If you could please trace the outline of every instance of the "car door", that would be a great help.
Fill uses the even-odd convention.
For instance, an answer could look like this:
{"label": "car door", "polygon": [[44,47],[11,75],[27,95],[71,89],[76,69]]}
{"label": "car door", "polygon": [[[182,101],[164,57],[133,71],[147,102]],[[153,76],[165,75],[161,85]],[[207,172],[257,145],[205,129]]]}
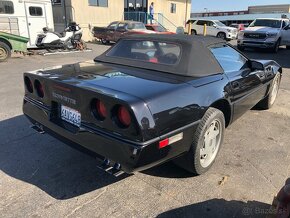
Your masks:
{"label": "car door", "polygon": [[206,21],[200,20],[199,19],[196,23],[195,27],[194,27],[198,35],[199,34],[203,34],[204,24],[206,24]]}
{"label": "car door", "polygon": [[39,3],[33,3],[25,2],[25,7],[27,23],[29,36],[29,42],[30,46],[35,46],[36,42],[37,35],[42,32],[42,30],[43,28],[48,26],[47,20],[45,12],[45,4]]}
{"label": "car door", "polygon": [[216,30],[216,28],[214,26],[214,22],[210,21],[208,21],[206,22],[207,26],[207,35],[214,36],[216,36],[217,35]]}
{"label": "car door", "polygon": [[289,21],[287,22],[288,21],[283,21],[283,25],[284,27],[282,31],[281,41],[281,45],[285,45],[290,46],[290,26]]}
{"label": "car door", "polygon": [[114,37],[115,31],[118,24],[118,22],[112,22],[107,28],[106,36],[106,40],[110,41],[114,41],[115,40]]}
{"label": "car door", "polygon": [[217,45],[210,48],[211,51],[218,61],[223,69],[229,81],[226,92],[234,109],[233,119],[235,120],[245,113],[246,111],[250,109],[266,96],[267,91],[267,87],[265,84],[265,72],[258,70],[254,70],[250,66],[250,60],[249,60],[235,49],[225,44]]}

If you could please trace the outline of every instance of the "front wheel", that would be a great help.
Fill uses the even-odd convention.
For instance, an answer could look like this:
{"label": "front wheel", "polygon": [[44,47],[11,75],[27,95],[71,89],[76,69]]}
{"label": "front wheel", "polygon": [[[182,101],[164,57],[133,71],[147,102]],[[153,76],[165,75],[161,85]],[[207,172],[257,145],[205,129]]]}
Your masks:
{"label": "front wheel", "polygon": [[102,44],[106,45],[109,44],[109,41],[105,39],[101,38],[103,39],[100,39]]}
{"label": "front wheel", "polygon": [[4,62],[5,61],[10,57],[11,57],[11,50],[9,46],[5,43],[4,42],[0,42],[0,62]]}
{"label": "front wheel", "polygon": [[275,53],[278,53],[280,46],[280,42],[281,42],[279,38],[275,45],[273,49],[271,50]]}
{"label": "front wheel", "polygon": [[277,97],[280,85],[281,78],[281,74],[279,72],[273,80],[270,91],[267,97],[265,98],[257,104],[258,107],[265,110],[270,109],[274,104]]}
{"label": "front wheel", "polygon": [[220,32],[217,34],[217,38],[222,38],[220,39],[226,40],[226,34],[222,32]]}
{"label": "front wheel", "polygon": [[238,50],[243,51],[245,50],[245,47],[239,45],[237,46]]}
{"label": "front wheel", "polygon": [[190,151],[184,156],[175,161],[176,164],[195,175],[199,175],[204,173],[208,171],[211,167],[216,159],[218,153],[223,142],[225,127],[225,121],[224,114],[219,110],[215,108],[210,107],[205,114],[202,119],[198,126],[196,131],[194,133],[193,142],[191,146]]}

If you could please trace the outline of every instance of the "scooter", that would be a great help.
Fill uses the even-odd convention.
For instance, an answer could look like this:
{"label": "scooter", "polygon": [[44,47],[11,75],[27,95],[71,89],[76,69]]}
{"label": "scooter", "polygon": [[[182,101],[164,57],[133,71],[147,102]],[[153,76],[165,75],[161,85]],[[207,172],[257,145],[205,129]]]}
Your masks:
{"label": "scooter", "polygon": [[51,31],[46,27],[43,28],[43,32],[42,34],[38,34],[36,41],[36,45],[38,48],[45,49],[49,51],[56,50],[56,49],[67,50],[80,49],[84,49],[85,45],[85,44],[82,39],[81,41],[82,35],[82,29],[74,22],[72,22],[65,30],[64,32],[60,33]]}

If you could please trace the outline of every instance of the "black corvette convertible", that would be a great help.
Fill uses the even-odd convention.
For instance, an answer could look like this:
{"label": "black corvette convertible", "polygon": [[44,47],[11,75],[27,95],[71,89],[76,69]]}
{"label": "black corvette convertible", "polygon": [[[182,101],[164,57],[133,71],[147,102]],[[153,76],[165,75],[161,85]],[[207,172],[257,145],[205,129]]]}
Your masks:
{"label": "black corvette convertible", "polygon": [[269,108],[274,104],[278,91],[282,73],[282,69],[276,62],[267,60],[250,60],[230,45],[225,42],[215,38],[180,35],[141,35],[123,38],[111,48],[92,62],[79,63],[24,73],[25,93],[23,105],[24,113],[32,123],[34,128],[40,132],[47,132],[73,146],[103,158],[102,167],[108,171],[117,172],[123,171],[129,173],[146,169],[170,160],[187,170],[195,174],[201,174],[207,171],[214,162],[223,142],[225,128],[247,111],[255,106],[265,109]]}

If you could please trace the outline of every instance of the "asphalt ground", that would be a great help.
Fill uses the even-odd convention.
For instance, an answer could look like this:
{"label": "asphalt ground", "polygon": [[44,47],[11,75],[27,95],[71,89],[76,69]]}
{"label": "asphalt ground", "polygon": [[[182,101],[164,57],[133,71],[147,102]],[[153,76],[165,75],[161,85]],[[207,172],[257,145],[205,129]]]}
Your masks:
{"label": "asphalt ground", "polygon": [[98,169],[95,160],[89,156],[73,149],[48,135],[41,135],[29,128],[29,123],[22,113],[22,102],[24,90],[22,78],[22,73],[26,71],[92,59],[97,55],[106,50],[108,46],[90,44],[92,52],[43,56],[15,56],[5,63],[0,63],[0,217],[216,217],[263,217],[272,212],[269,208],[273,198],[290,174],[290,68],[290,51],[282,47],[278,54],[274,54],[264,51],[246,51],[245,54],[252,58],[259,59],[273,59],[283,66],[283,76],[280,91],[275,106],[267,111],[251,110],[227,129],[223,146],[213,167],[208,173],[194,178],[188,173],[170,162],[154,168],[123,178],[115,178]]}

